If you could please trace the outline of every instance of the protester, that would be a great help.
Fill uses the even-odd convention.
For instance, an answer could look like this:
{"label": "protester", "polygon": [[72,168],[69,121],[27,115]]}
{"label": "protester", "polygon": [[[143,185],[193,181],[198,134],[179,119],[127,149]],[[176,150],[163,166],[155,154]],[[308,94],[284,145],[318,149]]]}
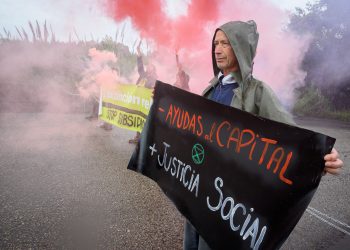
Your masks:
{"label": "protester", "polygon": [[[137,49],[137,65],[139,76],[138,81],[137,79],[136,85],[141,86],[148,88],[153,89],[157,78],[156,68],[155,67],[152,63],[148,63],[146,67],[146,71],[145,72],[144,67],[142,55],[140,46],[142,41],[139,42]],[[133,143],[135,144],[139,141],[140,137],[140,132],[137,132],[135,137],[134,138],[129,140],[129,143]]]}
{"label": "protester", "polygon": [[[99,102],[93,97],[91,97],[92,102],[92,111],[90,115],[86,117],[84,117],[90,121],[97,120],[99,115]],[[113,129],[112,124],[110,124],[106,122],[101,122],[101,123],[97,125],[99,127],[107,131],[109,131]]]}
{"label": "protester", "polygon": [[98,118],[98,114],[99,104],[97,100],[95,98],[91,97],[90,97],[92,104],[92,111],[90,115],[86,117],[84,117],[90,121],[99,119]]}
{"label": "protester", "polygon": [[[216,102],[234,107],[265,118],[289,124],[296,125],[290,116],[284,109],[270,88],[264,83],[256,79],[252,75],[253,60],[255,56],[259,36],[255,21],[242,22],[238,21],[226,23],[217,29],[214,34],[212,48],[212,60],[214,73],[214,77],[210,82],[210,86],[204,90],[203,96]],[[195,249],[211,249],[188,221],[186,221],[184,235],[184,250]],[[325,156],[325,166],[324,171],[333,174],[338,174],[343,164],[337,152],[334,148],[331,153]]]}
{"label": "protester", "polygon": [[184,90],[189,91],[190,91],[189,84],[189,82],[190,78],[188,74],[183,70],[182,65],[179,61],[179,58],[177,52],[176,55],[176,60],[178,71],[176,77],[176,81],[173,85]]}

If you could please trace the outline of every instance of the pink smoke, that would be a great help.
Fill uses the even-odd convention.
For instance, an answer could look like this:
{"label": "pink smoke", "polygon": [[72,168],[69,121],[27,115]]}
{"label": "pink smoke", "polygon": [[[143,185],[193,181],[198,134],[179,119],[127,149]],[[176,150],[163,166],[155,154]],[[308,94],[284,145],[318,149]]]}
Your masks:
{"label": "pink smoke", "polygon": [[77,85],[80,95],[84,98],[93,97],[98,98],[100,91],[100,87],[109,87],[114,85],[119,82],[123,81],[121,77],[118,74],[112,67],[117,62],[117,58],[113,52],[105,51],[100,51],[95,48],[91,48],[89,51],[89,55],[90,59],[88,66],[83,73],[83,78]]}
{"label": "pink smoke", "polygon": [[217,27],[228,21],[235,20],[246,21],[252,19],[256,21],[260,35],[260,39],[254,69],[254,76],[268,83],[277,93],[284,103],[290,103],[292,99],[292,89],[303,82],[305,75],[299,67],[303,55],[309,43],[309,37],[300,38],[295,35],[282,32],[288,21],[288,14],[267,1],[260,0],[252,1],[230,0],[221,1],[193,0],[188,5],[187,15],[176,18],[170,18],[165,14],[162,0],[152,0],[147,2],[122,0],[106,0],[108,8],[108,14],[118,22],[130,17],[133,25],[140,33],[143,38],[153,41],[156,46],[152,60],[157,67],[159,79],[171,83],[175,81],[176,70],[175,59],[175,50],[179,50],[180,59],[185,69],[191,76],[190,85],[192,92],[199,93],[207,86],[208,82],[213,76],[211,61],[211,44],[213,33]]}
{"label": "pink smoke", "polygon": [[117,59],[114,53],[113,52],[105,51],[100,51],[95,48],[90,48],[88,54],[91,59],[90,63],[90,67],[97,69],[104,66],[106,64],[111,63],[109,62],[116,63],[117,61]]}

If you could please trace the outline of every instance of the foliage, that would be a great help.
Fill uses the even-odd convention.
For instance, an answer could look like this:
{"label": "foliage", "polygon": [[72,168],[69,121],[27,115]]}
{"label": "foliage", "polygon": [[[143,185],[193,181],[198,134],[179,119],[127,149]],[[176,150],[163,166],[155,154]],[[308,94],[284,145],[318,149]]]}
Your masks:
{"label": "foliage", "polygon": [[292,15],[289,29],[295,31],[300,34],[311,34],[313,38],[309,48],[303,59],[302,67],[307,73],[305,81],[308,85],[313,85],[333,104],[336,109],[350,109],[350,102],[349,98],[350,92],[350,59],[350,5],[347,0],[322,0],[312,5],[309,4],[305,10],[299,9]]}
{"label": "foliage", "polygon": [[296,89],[298,100],[295,105],[293,109],[293,112],[300,115],[307,115],[321,113],[330,111],[330,103],[328,99],[322,95],[321,91],[315,87],[313,86],[307,86],[309,87],[304,87]]}
{"label": "foliage", "polygon": [[324,118],[336,119],[346,121],[350,121],[350,110],[337,110],[329,99],[327,99],[317,87],[313,86],[306,86],[295,89],[295,91],[298,98],[294,106],[293,111],[294,114],[300,116],[308,116]]}

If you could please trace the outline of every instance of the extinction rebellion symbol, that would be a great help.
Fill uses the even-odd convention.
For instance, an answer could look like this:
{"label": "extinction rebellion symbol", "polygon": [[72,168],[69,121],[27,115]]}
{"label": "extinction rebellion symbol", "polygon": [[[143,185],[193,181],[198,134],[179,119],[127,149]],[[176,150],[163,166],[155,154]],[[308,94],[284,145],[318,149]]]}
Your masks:
{"label": "extinction rebellion symbol", "polygon": [[192,160],[193,160],[195,164],[201,164],[204,160],[204,158],[205,154],[204,149],[202,145],[198,143],[197,143],[193,146],[192,151]]}

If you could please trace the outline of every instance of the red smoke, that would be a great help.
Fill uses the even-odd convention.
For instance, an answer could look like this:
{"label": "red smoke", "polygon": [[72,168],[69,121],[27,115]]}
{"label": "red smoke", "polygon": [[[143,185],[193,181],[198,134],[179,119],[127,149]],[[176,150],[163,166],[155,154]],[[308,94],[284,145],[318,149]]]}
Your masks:
{"label": "red smoke", "polygon": [[121,0],[107,0],[107,7],[110,13],[109,14],[117,21],[121,21],[128,17],[130,17],[135,28],[140,31],[142,38],[150,39],[156,42],[157,45],[175,49],[180,48],[189,49],[199,45],[195,43],[200,42],[205,35],[205,28],[207,23],[218,20],[218,10],[217,6],[219,2],[218,0],[211,1],[207,0],[192,0],[188,7],[187,16],[183,16],[173,20],[168,17],[163,10],[162,0],[137,1]]}
{"label": "red smoke", "polygon": [[164,13],[161,8],[161,0],[150,0],[145,3],[145,1],[139,1],[119,0],[112,1],[108,1],[108,9],[113,13],[110,13],[117,21],[121,21],[128,17],[130,17],[134,26],[140,31],[142,37],[152,39],[161,44],[164,44],[167,40],[170,23],[167,17]]}
{"label": "red smoke", "polygon": [[213,1],[203,0],[193,0],[188,7],[188,12],[186,17],[181,17],[174,21],[172,25],[173,29],[172,33],[175,45],[185,49],[194,49],[203,46],[203,41],[207,46],[206,39],[207,35],[206,28],[210,22],[216,22],[219,14],[217,6],[219,1],[217,0]]}
{"label": "red smoke", "polygon": [[126,18],[130,18],[133,26],[141,33],[142,38],[152,40],[156,46],[156,54],[153,58],[157,67],[159,79],[172,84],[175,80],[176,70],[174,49],[179,49],[180,58],[185,70],[191,75],[190,86],[192,92],[200,93],[207,85],[213,74],[211,62],[211,43],[214,30],[219,26],[227,21],[238,20],[246,21],[252,19],[256,21],[260,35],[257,58],[253,73],[257,78],[267,82],[278,92],[279,97],[283,96],[283,100],[290,103],[292,90],[295,85],[301,83],[304,78],[304,73],[300,71],[299,66],[304,52],[309,40],[282,31],[288,20],[288,15],[268,1],[258,0],[253,1],[231,0],[192,0],[188,5],[187,14],[173,19],[167,16],[164,10],[164,0],[135,1],[123,0],[107,0],[108,14],[118,22],[122,21]]}

